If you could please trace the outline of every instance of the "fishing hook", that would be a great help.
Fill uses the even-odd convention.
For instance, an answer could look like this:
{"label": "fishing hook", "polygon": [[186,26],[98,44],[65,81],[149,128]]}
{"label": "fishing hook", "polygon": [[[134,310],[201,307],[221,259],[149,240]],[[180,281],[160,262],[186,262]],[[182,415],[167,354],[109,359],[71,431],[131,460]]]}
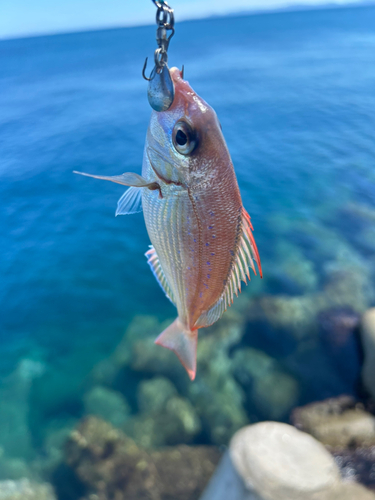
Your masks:
{"label": "fishing hook", "polygon": [[142,75],[145,80],[150,82],[152,80],[151,76],[150,78],[146,76],[145,72],[147,67],[148,57],[146,57],[142,72]]}
{"label": "fishing hook", "polygon": [[149,76],[146,73],[148,58],[146,58],[143,66],[142,73],[143,78],[149,82],[148,89],[148,99],[151,106],[155,111],[165,111],[173,104],[175,90],[168,66],[168,50],[170,41],[175,32],[174,25],[174,11],[168,4],[166,0],[151,0],[157,8],[156,17],[157,30],[156,33],[156,39],[158,47],[155,51],[154,56],[154,67]]}

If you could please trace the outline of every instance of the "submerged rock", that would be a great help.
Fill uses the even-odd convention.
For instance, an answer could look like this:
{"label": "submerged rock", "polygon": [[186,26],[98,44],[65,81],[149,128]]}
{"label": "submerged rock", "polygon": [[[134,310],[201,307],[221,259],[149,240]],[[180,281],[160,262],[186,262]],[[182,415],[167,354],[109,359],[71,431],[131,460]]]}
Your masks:
{"label": "submerged rock", "polygon": [[124,429],[138,444],[145,448],[153,448],[165,445],[173,445],[183,443],[190,443],[201,430],[201,425],[200,420],[194,408],[188,399],[179,396],[175,387],[169,380],[163,377],[158,377],[140,383],[138,393],[138,405],[141,413],[129,420]]}
{"label": "submerged rock", "polygon": [[0,449],[0,480],[17,480],[32,477],[32,473],[30,469],[30,464],[26,462],[23,458],[11,458],[5,455],[4,454],[2,449]]}
{"label": "submerged rock", "polygon": [[[211,442],[215,444],[227,444],[233,433],[249,421],[244,408],[244,392],[233,376],[233,364],[229,353],[233,347],[240,342],[243,335],[244,315],[231,308],[218,323],[207,329],[200,336],[198,344],[197,363],[197,379],[192,384],[174,353],[154,344],[155,338],[171,321],[162,324],[152,317],[136,317],[129,326],[124,338],[111,357],[97,365],[93,371],[91,380],[107,385],[114,384],[116,388],[122,392],[127,391],[129,376],[135,376],[132,386],[137,388],[137,393],[132,402],[134,407],[138,406],[140,411],[124,424],[126,432],[145,447],[160,446],[192,441],[201,430],[208,435]],[[237,303],[245,309],[249,303],[245,296]],[[151,375],[156,378],[147,380]]]}
{"label": "submerged rock", "polygon": [[331,361],[340,377],[345,381],[350,391],[354,393],[358,388],[363,355],[358,332],[358,328],[360,317],[351,307],[338,307],[323,311],[319,314],[320,334],[320,340],[325,352],[329,355]]}
{"label": "submerged rock", "polygon": [[375,417],[364,410],[362,405],[356,402],[353,397],[343,396],[342,397],[329,399],[323,402],[313,403],[300,408],[295,409],[292,415],[292,420],[295,426],[299,429],[309,433],[324,444],[336,449],[339,448],[344,449],[348,447],[352,448],[375,445]]}
{"label": "submerged rock", "polygon": [[235,352],[233,359],[233,373],[245,391],[250,411],[254,409],[261,419],[270,419],[274,420],[285,418],[296,403],[299,395],[299,388],[297,380],[290,375],[285,373],[277,361],[261,351],[250,348],[244,348]]}
{"label": "submerged rock", "polygon": [[317,315],[320,309],[320,303],[318,294],[313,294],[309,295],[303,295],[295,297],[283,296],[264,296],[249,306],[248,315],[249,322],[263,321],[269,324],[275,330],[281,330],[286,331],[298,341],[304,338],[315,335],[318,331]]}
{"label": "submerged rock", "polygon": [[363,316],[361,322],[361,336],[364,354],[364,363],[362,373],[362,379],[366,388],[373,398],[375,399],[375,308],[370,308]]}
{"label": "submerged rock", "polygon": [[5,481],[0,481],[0,500],[57,500],[51,485],[47,484],[36,484],[31,482],[27,479],[23,479],[18,481],[13,481],[9,480]]}
{"label": "submerged rock", "polygon": [[103,500],[163,500],[167,499],[196,500],[212,474],[221,454],[213,447],[193,447],[181,446],[149,453],[136,445],[134,441],[119,430],[114,428],[109,424],[95,417],[89,417],[83,421],[71,435],[66,447],[66,463],[74,472],[79,481],[83,485],[85,492],[83,496],[84,500],[98,499]]}
{"label": "submerged rock", "polygon": [[344,479],[351,482],[355,481],[364,485],[372,490],[375,490],[375,446],[366,447],[341,449],[332,450],[332,453]]}
{"label": "submerged rock", "polygon": [[218,323],[208,329],[199,341],[198,354],[198,372],[196,380],[187,386],[187,395],[196,410],[202,421],[204,432],[208,435],[211,442],[218,445],[227,444],[234,433],[249,422],[244,406],[245,400],[245,393],[233,375],[233,361],[229,355],[231,348],[241,340],[243,333],[243,326],[241,316],[235,310],[231,309],[226,314]]}
{"label": "submerged rock", "polygon": [[7,456],[28,459],[32,458],[34,454],[31,432],[29,426],[29,414],[30,410],[29,403],[31,390],[33,382],[43,375],[45,368],[42,363],[28,359],[23,359],[19,363],[14,372],[1,381],[0,394],[0,445]]}
{"label": "submerged rock", "polygon": [[[303,253],[298,246],[286,241],[282,239],[277,241],[275,251],[278,260],[273,265],[274,269],[272,274],[274,278],[278,279],[284,284],[284,288],[294,288],[299,293],[315,291],[318,285],[318,276],[315,269],[314,263],[305,257]],[[288,285],[285,281],[289,281],[292,286]]]}
{"label": "submerged rock", "polygon": [[101,386],[96,386],[87,393],[83,397],[85,412],[88,415],[93,415],[98,416],[109,422],[115,426],[119,427],[123,425],[129,417],[131,412],[131,408],[121,393]]}

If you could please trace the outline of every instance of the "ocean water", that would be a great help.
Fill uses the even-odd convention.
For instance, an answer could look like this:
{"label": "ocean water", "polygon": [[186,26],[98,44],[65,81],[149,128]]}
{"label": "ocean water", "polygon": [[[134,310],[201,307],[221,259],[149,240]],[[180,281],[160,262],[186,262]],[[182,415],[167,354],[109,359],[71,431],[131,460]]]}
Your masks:
{"label": "ocean water", "polygon": [[[72,175],[74,169],[108,176],[128,171],[140,172],[144,142],[150,111],[141,72],[144,59],[155,50],[155,28],[150,26],[125,29],[0,41],[0,250],[0,375],[5,382],[22,366],[27,374],[48,374],[49,388],[30,390],[27,423],[32,448],[40,446],[39,431],[51,420],[79,418],[83,412],[73,387],[78,395],[93,368],[116,348],[133,318],[139,315],[154,315],[161,321],[175,316],[175,309],[163,295],[143,256],[149,244],[142,214],[114,218],[116,203],[123,192],[122,187]],[[264,271],[264,279],[254,278],[244,294],[248,301],[269,297],[311,301],[325,290],[333,272],[348,273],[356,279],[342,285],[345,298],[337,303],[358,313],[375,302],[372,287],[375,271],[375,7],[252,15],[178,23],[169,54],[170,65],[185,66],[185,76],[195,90],[216,109],[235,167],[244,203],[251,216]],[[279,336],[260,326],[247,332],[246,345],[284,362],[295,379],[303,378],[300,402],[353,390],[338,371],[334,377],[319,378],[319,389],[312,382],[314,372],[333,374],[320,366],[332,364],[324,343],[309,350],[311,338],[288,333],[284,327]],[[46,408],[42,416],[32,417],[39,403]],[[299,356],[291,356],[302,343],[304,347]]]}

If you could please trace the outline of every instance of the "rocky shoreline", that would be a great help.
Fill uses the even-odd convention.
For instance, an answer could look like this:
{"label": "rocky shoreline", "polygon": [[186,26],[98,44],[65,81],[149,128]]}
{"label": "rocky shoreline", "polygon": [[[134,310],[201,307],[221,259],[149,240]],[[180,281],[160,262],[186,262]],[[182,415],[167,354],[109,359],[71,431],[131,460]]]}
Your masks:
{"label": "rocky shoreline", "polygon": [[[132,499],[171,500],[175,498],[197,500],[202,494],[222,455],[227,463],[225,451],[239,433],[261,428],[262,422],[278,421],[280,425],[292,424],[295,433],[307,433],[324,447],[335,465],[335,478],[339,474],[360,499],[372,498],[375,481],[375,309],[369,309],[374,299],[374,291],[368,271],[357,261],[348,259],[344,249],[327,270],[325,283],[319,289],[311,271],[300,254],[292,257],[307,273],[299,284],[304,290],[304,295],[242,295],[217,324],[209,328],[199,340],[197,380],[191,384],[174,355],[154,345],[154,339],[165,326],[155,316],[134,317],[121,342],[110,356],[95,363],[88,369],[74,353],[58,366],[49,366],[36,358],[22,360],[12,374],[2,381],[0,392],[0,500],[45,500],[115,500]],[[241,478],[241,469],[228,476],[220,464],[218,472],[243,491],[238,499],[280,500],[271,492],[252,489]],[[323,500],[336,499],[336,491]],[[220,500],[208,497],[207,489],[203,500]]]}

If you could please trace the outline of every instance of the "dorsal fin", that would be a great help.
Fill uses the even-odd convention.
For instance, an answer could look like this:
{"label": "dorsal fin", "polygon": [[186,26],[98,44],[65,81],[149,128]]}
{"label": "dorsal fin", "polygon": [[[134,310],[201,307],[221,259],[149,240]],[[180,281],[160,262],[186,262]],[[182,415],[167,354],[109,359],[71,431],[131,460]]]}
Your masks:
{"label": "dorsal fin", "polygon": [[152,245],[150,245],[150,248],[145,254],[148,260],[147,261],[150,266],[153,273],[157,281],[170,301],[175,305],[175,300],[171,289],[168,283],[164,273],[161,267],[157,253]]}
{"label": "dorsal fin", "polygon": [[242,208],[241,225],[236,255],[234,260],[224,289],[218,301],[207,311],[202,314],[198,319],[195,326],[199,328],[209,326],[216,322],[233,302],[234,294],[238,295],[238,291],[241,291],[241,280],[247,284],[247,278],[250,280],[249,266],[256,275],[256,271],[253,260],[257,263],[260,275],[262,278],[262,272],[260,258],[254,238],[252,234],[253,228],[248,214],[244,208]]}

